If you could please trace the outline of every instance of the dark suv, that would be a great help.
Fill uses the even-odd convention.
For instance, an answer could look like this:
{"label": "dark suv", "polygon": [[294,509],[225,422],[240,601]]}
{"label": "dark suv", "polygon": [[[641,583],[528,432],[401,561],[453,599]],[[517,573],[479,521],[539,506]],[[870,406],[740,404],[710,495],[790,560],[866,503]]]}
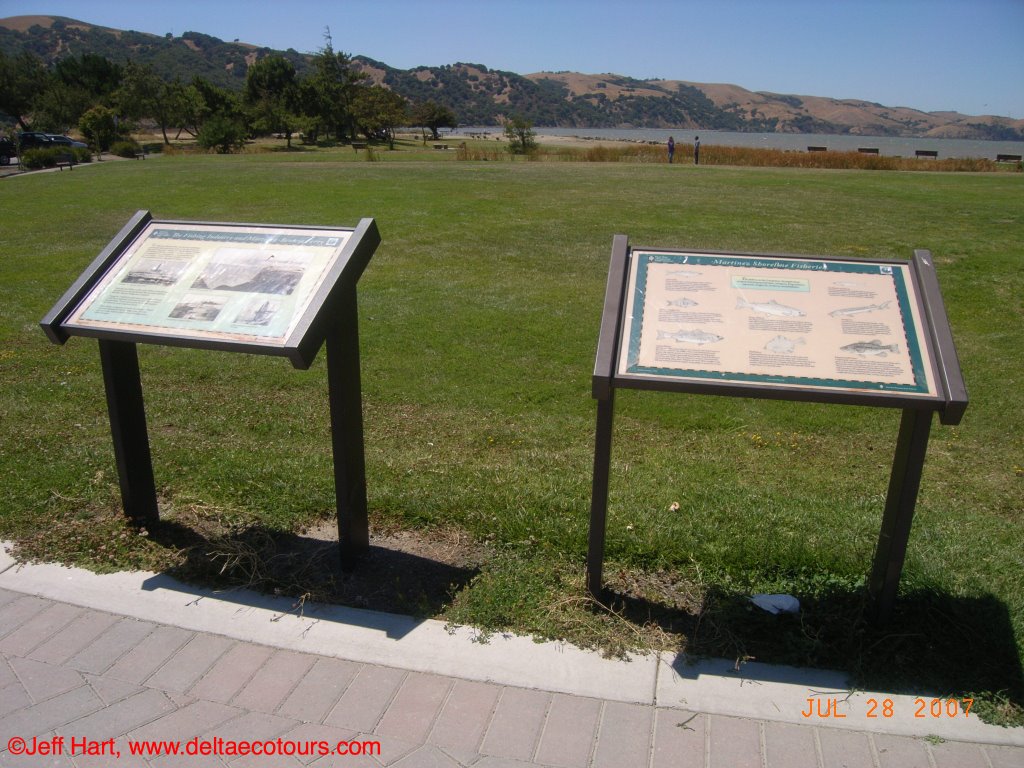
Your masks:
{"label": "dark suv", "polygon": [[7,165],[10,163],[11,159],[17,156],[17,151],[13,141],[11,139],[4,137],[0,137],[0,165]]}
{"label": "dark suv", "polygon": [[30,132],[23,132],[18,134],[18,141],[22,150],[36,149],[41,148],[47,148],[55,146],[51,139],[46,133],[29,131]]}

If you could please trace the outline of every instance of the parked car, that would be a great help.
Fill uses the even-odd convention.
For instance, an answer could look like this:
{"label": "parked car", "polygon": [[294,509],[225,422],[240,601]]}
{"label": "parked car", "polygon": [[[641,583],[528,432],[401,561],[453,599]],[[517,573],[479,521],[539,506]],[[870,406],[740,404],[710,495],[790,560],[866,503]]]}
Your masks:
{"label": "parked car", "polygon": [[11,159],[17,156],[17,150],[12,140],[6,137],[0,137],[0,165],[7,165],[10,163]]}
{"label": "parked car", "polygon": [[49,136],[45,133],[41,132],[27,131],[18,134],[18,143],[23,151],[31,149],[46,148],[54,146]]}
{"label": "parked car", "polygon": [[51,145],[56,145],[65,146],[78,149],[87,149],[87,144],[70,138],[66,136],[54,134],[44,134],[50,139]]}

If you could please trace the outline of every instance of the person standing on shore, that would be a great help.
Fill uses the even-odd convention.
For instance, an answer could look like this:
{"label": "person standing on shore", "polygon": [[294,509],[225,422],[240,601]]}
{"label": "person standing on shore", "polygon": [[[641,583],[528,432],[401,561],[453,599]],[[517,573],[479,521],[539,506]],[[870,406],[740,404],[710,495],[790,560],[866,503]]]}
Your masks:
{"label": "person standing on shore", "polygon": [[699,164],[699,160],[700,144],[699,136],[695,136],[694,145],[694,164],[697,165]]}
{"label": "person standing on shore", "polygon": [[667,143],[668,159],[669,164],[673,163],[673,159],[675,147],[674,137],[670,136]]}

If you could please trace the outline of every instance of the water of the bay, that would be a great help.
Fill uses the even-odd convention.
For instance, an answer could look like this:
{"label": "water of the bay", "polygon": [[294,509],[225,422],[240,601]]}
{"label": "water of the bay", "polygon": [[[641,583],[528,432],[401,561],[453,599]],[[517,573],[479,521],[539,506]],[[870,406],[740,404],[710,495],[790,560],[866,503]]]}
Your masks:
{"label": "water of the bay", "polygon": [[[703,146],[759,147],[795,151],[808,151],[808,147],[824,147],[831,151],[857,151],[861,149],[877,149],[880,155],[890,156],[915,157],[917,151],[935,151],[939,158],[987,158],[994,161],[999,154],[1024,155],[1024,141],[989,141],[958,139],[940,139],[905,137],[877,137],[873,136],[777,133],[757,133],[680,129],[618,129],[535,127],[534,131],[539,135],[574,137],[598,140],[621,140],[664,144],[671,135],[678,145],[692,144],[698,135]],[[486,133],[499,136],[504,132],[500,126],[459,127],[452,136]]]}

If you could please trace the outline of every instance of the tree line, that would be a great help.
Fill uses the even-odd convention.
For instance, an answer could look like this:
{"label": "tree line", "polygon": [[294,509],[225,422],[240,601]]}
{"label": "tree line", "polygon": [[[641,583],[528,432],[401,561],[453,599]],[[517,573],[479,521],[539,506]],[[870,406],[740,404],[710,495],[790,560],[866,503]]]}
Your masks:
{"label": "tree line", "polygon": [[241,92],[221,88],[197,74],[189,81],[161,78],[151,66],[130,61],[122,65],[96,54],[65,57],[50,67],[30,51],[11,56],[0,51],[0,120],[22,129],[63,134],[76,127],[96,151],[107,151],[116,140],[127,137],[140,120],[152,120],[159,128],[165,145],[188,134],[202,146],[225,153],[239,147],[250,137],[281,134],[291,147],[292,137],[300,133],[306,141],[331,140],[344,143],[364,138],[394,144],[396,127],[420,127],[436,140],[442,127],[456,127],[456,117],[452,110],[431,100],[414,103],[382,85],[371,84],[369,77],[354,66],[350,55],[334,50],[328,31],[324,47],[312,56],[312,65],[306,74],[299,74],[291,60],[273,53],[249,65]]}

